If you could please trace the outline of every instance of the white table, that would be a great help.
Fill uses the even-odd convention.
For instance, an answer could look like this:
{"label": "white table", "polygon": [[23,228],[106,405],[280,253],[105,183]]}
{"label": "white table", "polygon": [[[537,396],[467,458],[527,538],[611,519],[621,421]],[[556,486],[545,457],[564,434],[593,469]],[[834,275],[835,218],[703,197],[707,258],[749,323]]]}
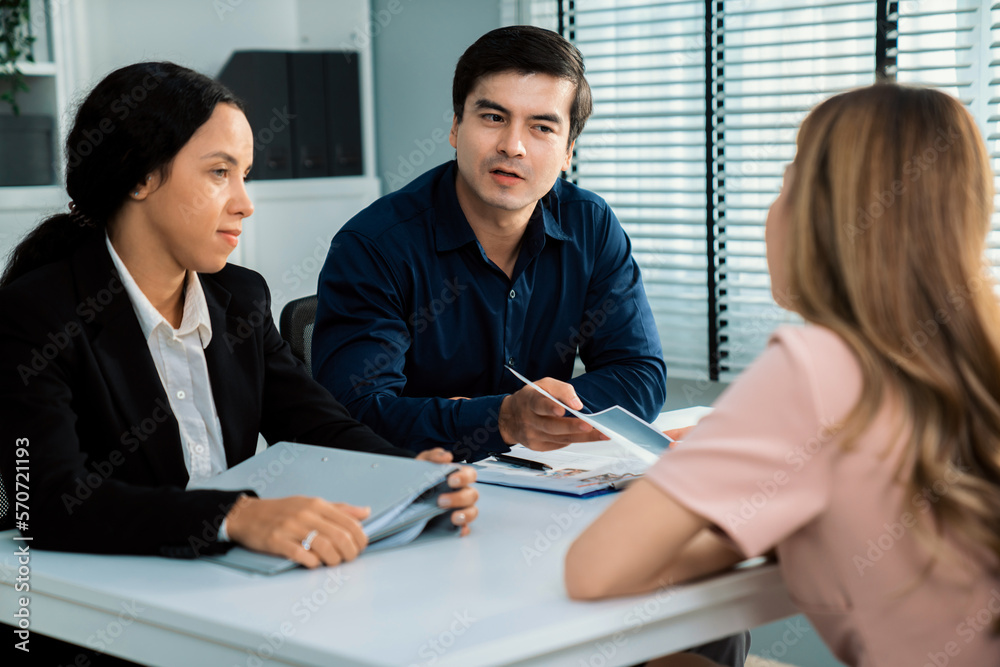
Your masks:
{"label": "white table", "polygon": [[[32,551],[30,565],[31,630],[148,664],[232,666],[285,665],[445,666],[528,665],[628,665],[794,614],[775,565],[767,565],[640,597],[595,603],[568,601],[562,583],[562,560],[570,542],[615,496],[605,496],[586,500],[480,484],[481,514],[468,538],[446,538],[368,554],[345,566],[311,571],[301,569],[270,577],[251,575],[206,562],[144,557],[105,556]],[[11,589],[17,568],[15,532],[0,533],[0,619],[10,624],[20,595]]]}

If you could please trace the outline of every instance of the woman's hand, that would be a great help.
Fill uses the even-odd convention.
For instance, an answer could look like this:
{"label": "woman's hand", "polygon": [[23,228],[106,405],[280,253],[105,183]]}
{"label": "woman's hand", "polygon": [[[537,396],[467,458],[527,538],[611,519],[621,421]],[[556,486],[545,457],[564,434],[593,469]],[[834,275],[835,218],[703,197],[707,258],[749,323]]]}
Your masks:
{"label": "woman's hand", "polygon": [[664,434],[676,442],[684,439],[690,431],[694,429],[696,425],[691,425],[689,426],[666,430],[663,431]]}
{"label": "woman's hand", "polygon": [[265,499],[243,496],[233,506],[227,516],[227,531],[231,540],[253,550],[284,557],[310,568],[322,565],[332,566],[355,559],[369,543],[360,523],[370,514],[370,508],[328,502],[320,498],[299,496],[277,499]]}
{"label": "woman's hand", "polygon": [[[469,525],[478,515],[478,508],[474,506],[478,498],[478,491],[470,486],[476,481],[476,473],[474,469],[469,467],[464,467],[448,476],[448,485],[456,491],[438,496],[438,503],[440,507],[454,507],[451,517],[453,524],[462,527],[461,536],[469,535],[470,530]],[[452,454],[441,447],[423,451],[417,455],[416,459],[438,463],[448,463],[452,461]]]}
{"label": "woman's hand", "polygon": [[452,462],[453,456],[451,452],[439,447],[422,451],[415,458],[418,460],[426,461],[443,464]]}
{"label": "woman's hand", "polygon": [[476,470],[470,467],[464,467],[448,476],[448,486],[457,490],[438,496],[438,506],[457,508],[452,513],[452,523],[462,527],[461,536],[469,535],[470,529],[469,525],[478,515],[478,509],[475,505],[478,499],[478,491],[470,486],[476,481]]}

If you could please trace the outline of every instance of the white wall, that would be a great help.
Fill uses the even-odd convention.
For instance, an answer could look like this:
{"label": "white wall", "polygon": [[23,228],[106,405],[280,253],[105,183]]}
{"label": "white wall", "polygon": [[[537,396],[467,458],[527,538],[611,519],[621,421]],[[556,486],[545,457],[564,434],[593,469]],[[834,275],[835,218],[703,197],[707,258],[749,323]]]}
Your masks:
{"label": "white wall", "polygon": [[325,49],[354,47],[351,37],[354,29],[367,24],[368,0],[172,0],[165,2],[137,2],[133,0],[85,0],[85,24],[80,27],[88,36],[85,52],[79,56],[88,58],[88,66],[99,77],[118,65],[145,59],[169,59],[211,75],[219,71],[231,51],[241,49]]}
{"label": "white wall", "polygon": [[378,172],[384,192],[391,192],[433,166],[452,159],[454,152],[447,140],[452,118],[451,85],[456,63],[466,48],[483,34],[500,26],[500,0],[372,0],[376,108]]}
{"label": "white wall", "polygon": [[[371,51],[367,42],[356,38],[369,24],[369,0],[172,0],[165,2],[136,2],[132,0],[85,0],[85,11],[77,35],[80,46],[76,56],[90,74],[89,80],[77,82],[84,92],[113,69],[142,60],[169,60],[215,77],[233,51],[251,49],[295,50],[355,50],[360,52],[365,156],[374,156],[374,125],[372,108]],[[366,175],[375,175],[374,159],[366,159]]]}
{"label": "white wall", "polygon": [[93,74],[93,79],[85,84],[89,87],[111,70],[128,63],[144,60],[170,60],[211,75],[217,74],[231,51],[243,48],[286,49],[298,47],[298,18],[297,3],[293,0],[272,0],[266,3],[244,0],[238,4],[228,0],[216,3],[199,0],[172,0],[168,2],[134,2],[126,0],[86,0],[85,25],[80,27],[88,36],[78,55]]}

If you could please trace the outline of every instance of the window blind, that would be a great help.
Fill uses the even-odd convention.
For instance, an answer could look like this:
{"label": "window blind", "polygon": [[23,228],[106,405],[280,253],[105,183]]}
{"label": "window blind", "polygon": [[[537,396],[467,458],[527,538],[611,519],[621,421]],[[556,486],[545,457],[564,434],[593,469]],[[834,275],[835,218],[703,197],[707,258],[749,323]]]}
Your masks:
{"label": "window blind", "polygon": [[[979,47],[985,52],[982,61],[988,69],[983,78],[988,84],[982,92],[986,103],[984,108],[976,110],[977,118],[982,118],[982,129],[989,153],[994,174],[994,184],[995,192],[992,230],[988,238],[990,263],[995,277],[1000,278],[1000,273],[997,268],[1000,264],[1000,200],[997,196],[1000,191],[1000,118],[1000,57],[1000,3],[991,3],[988,15],[983,17],[982,25],[990,25],[989,35],[980,35],[980,44],[987,44],[987,48]],[[985,5],[981,13],[986,14]]]}
{"label": "window blind", "polygon": [[[970,110],[976,119],[990,155],[995,177],[994,188],[1000,188],[996,175],[1000,170],[1000,132],[997,106],[1000,100],[996,54],[997,43],[1000,38],[1000,3],[983,2],[979,0],[935,0],[916,2],[908,1],[898,3],[898,51],[895,55],[897,64],[896,79],[901,82],[934,86],[960,99]],[[1000,216],[995,212],[999,201],[995,199],[992,229],[988,237],[988,253],[995,276],[1000,258]]]}
{"label": "window blind", "polygon": [[722,37],[715,51],[720,63],[717,118],[719,217],[719,380],[731,380],[761,353],[773,328],[785,322],[799,322],[797,317],[773,303],[765,258],[764,227],[768,208],[780,189],[785,166],[794,158],[796,129],[812,106],[838,92],[872,83],[875,78],[875,3],[870,1],[819,1],[756,0],[721,4]]}
{"label": "window blind", "polygon": [[584,55],[596,110],[578,141],[570,179],[607,199],[631,239],[633,253],[642,270],[644,283],[663,342],[664,357],[672,375],[693,376],[703,372],[708,354],[708,322],[707,256],[705,223],[706,195],[704,4],[681,0],[670,2],[593,0],[569,3],[563,17],[564,30]]}

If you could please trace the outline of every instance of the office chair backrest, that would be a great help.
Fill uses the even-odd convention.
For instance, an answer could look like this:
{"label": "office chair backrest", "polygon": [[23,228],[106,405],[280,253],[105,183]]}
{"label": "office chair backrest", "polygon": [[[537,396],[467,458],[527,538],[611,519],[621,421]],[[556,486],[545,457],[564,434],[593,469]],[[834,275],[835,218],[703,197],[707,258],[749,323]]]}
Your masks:
{"label": "office chair backrest", "polygon": [[280,316],[279,325],[281,335],[289,344],[294,355],[305,363],[308,370],[312,373],[311,357],[312,337],[318,300],[317,295],[313,295],[289,301],[283,308]]}

